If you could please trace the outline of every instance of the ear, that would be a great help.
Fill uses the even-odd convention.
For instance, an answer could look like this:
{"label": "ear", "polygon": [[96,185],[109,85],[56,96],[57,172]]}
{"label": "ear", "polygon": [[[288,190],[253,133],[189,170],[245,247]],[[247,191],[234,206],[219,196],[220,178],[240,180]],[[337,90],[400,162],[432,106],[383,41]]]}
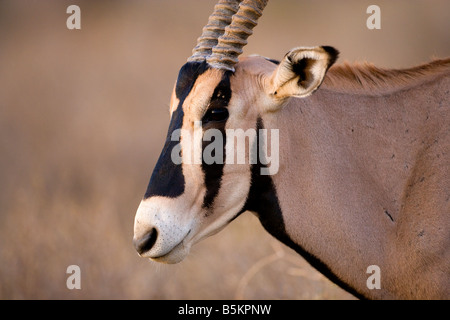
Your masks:
{"label": "ear", "polygon": [[320,47],[303,47],[295,48],[288,52],[272,74],[268,83],[268,87],[266,91],[271,97],[277,100],[282,100],[291,97],[306,97],[313,93],[321,84],[328,69],[337,59],[339,52],[332,47],[326,46]]}

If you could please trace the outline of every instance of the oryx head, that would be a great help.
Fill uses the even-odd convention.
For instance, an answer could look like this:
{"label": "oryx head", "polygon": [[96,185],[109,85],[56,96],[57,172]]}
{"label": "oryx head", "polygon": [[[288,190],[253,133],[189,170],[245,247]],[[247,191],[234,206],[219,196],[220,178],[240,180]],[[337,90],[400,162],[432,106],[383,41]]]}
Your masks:
{"label": "oryx head", "polygon": [[170,105],[170,123],[165,144],[154,170],[145,195],[136,213],[133,242],[140,255],[160,262],[177,263],[187,256],[193,244],[219,231],[246,209],[245,206],[252,180],[252,166],[262,162],[267,170],[257,173],[269,175],[277,173],[277,132],[264,132],[261,119],[268,114],[275,114],[290,97],[306,97],[319,87],[327,70],[337,57],[337,51],[330,47],[298,48],[291,50],[279,63],[260,57],[252,57],[237,61],[247,40],[269,0],[219,0],[188,62],[181,68],[172,95]]}

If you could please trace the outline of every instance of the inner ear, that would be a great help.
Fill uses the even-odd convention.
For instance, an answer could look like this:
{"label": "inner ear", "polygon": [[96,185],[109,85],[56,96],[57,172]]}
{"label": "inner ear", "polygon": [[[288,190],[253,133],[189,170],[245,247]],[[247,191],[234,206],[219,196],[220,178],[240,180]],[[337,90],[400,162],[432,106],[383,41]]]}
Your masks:
{"label": "inner ear", "polygon": [[277,100],[282,100],[291,97],[306,97],[313,93],[319,87],[322,82],[326,72],[329,68],[336,60],[338,55],[338,51],[331,47],[323,46],[325,47],[303,47],[295,48],[288,52],[280,63],[276,70],[272,74],[270,78],[269,85],[266,89],[269,95]]}
{"label": "inner ear", "polygon": [[311,86],[313,81],[313,75],[311,70],[314,64],[315,60],[308,58],[304,58],[302,59],[297,61],[291,65],[292,67],[292,72],[293,72],[298,75],[299,79],[298,81],[298,85],[304,88],[307,88]]}

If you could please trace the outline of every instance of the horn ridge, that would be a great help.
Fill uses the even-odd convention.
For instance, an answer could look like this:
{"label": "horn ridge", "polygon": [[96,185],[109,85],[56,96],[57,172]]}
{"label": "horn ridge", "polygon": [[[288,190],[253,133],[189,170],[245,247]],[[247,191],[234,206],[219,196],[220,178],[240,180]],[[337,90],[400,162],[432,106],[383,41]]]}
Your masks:
{"label": "horn ridge", "polygon": [[197,40],[197,46],[192,50],[193,54],[188,60],[189,62],[194,61],[204,61],[212,52],[212,48],[217,45],[219,37],[223,35],[226,27],[231,23],[233,15],[237,13],[239,8],[239,3],[242,1],[236,0],[221,0],[215,5],[213,13],[210,16],[208,22],[202,31],[202,35]]}
{"label": "horn ridge", "polygon": [[228,26],[225,27],[225,32],[219,37],[217,45],[212,48],[212,54],[206,59],[209,65],[216,68],[230,70],[234,72],[234,66],[238,61],[238,56],[243,53],[243,48],[247,43],[247,38],[253,33],[253,29],[257,24],[258,19],[261,17],[263,10],[267,4],[268,0],[243,0],[239,6],[239,9],[237,13],[233,15],[231,22]]}

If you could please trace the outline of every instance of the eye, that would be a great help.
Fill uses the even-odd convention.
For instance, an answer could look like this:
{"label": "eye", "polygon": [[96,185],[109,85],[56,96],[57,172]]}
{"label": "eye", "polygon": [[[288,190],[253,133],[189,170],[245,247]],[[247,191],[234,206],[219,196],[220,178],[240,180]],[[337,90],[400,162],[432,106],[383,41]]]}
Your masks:
{"label": "eye", "polygon": [[209,109],[203,117],[202,120],[203,123],[212,122],[219,122],[227,120],[229,116],[228,109],[226,108],[211,108],[213,109]]}

